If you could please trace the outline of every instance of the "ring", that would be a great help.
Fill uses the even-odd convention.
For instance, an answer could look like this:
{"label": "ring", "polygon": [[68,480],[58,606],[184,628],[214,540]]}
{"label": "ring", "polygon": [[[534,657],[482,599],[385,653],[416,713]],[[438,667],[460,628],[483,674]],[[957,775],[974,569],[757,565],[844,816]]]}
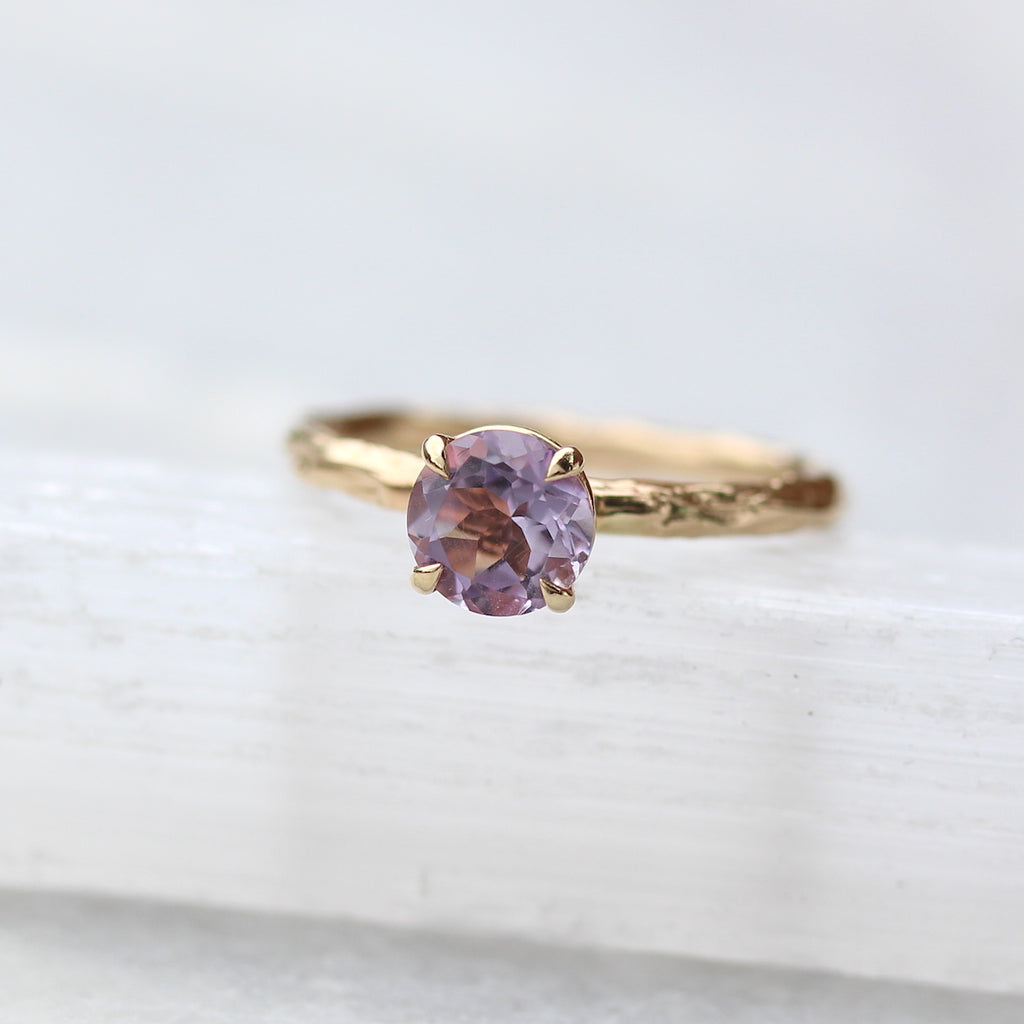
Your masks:
{"label": "ring", "polygon": [[[590,557],[596,532],[673,537],[771,533],[828,524],[837,512],[840,491],[835,477],[810,468],[799,455],[743,436],[676,432],[630,421],[592,421],[555,417],[532,428],[506,425],[476,426],[462,417],[415,412],[312,415],[292,431],[287,442],[298,472],[309,481],[344,491],[387,508],[407,510],[407,528],[414,555],[413,586],[423,594],[436,592],[476,613],[497,616],[521,615],[543,607],[562,613],[574,605],[576,580]],[[584,453],[588,464],[605,475],[591,477],[584,470]],[[573,439],[567,446],[551,438]]]}

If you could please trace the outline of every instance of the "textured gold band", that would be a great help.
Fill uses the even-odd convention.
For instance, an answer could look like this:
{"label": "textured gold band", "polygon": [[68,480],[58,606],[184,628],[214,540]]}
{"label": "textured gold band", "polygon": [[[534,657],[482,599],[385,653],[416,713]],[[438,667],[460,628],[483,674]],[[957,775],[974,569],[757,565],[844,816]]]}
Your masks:
{"label": "textured gold band", "polygon": [[[771,533],[827,524],[837,512],[840,488],[832,476],[809,469],[801,458],[771,445],[734,435],[673,432],[631,421],[592,421],[547,416],[541,423],[528,418],[531,429],[579,448],[585,457],[587,474],[594,496],[600,532],[662,536],[694,536]],[[425,464],[420,453],[424,438],[435,433],[458,435],[488,421],[421,412],[377,412],[364,414],[311,416],[291,433],[288,445],[300,475],[315,483],[339,489],[387,508],[404,509],[415,480]]]}

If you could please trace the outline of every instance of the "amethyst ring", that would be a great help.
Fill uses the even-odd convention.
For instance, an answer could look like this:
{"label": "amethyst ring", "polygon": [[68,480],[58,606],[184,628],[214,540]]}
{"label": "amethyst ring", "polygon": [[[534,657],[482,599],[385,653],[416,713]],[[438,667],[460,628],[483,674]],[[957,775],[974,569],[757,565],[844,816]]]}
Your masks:
{"label": "amethyst ring", "polygon": [[[798,456],[769,444],[734,435],[675,432],[636,422],[548,419],[542,431],[509,425],[474,426],[465,418],[425,413],[374,413],[311,416],[289,434],[289,447],[299,473],[314,483],[334,487],[386,507],[406,510],[408,535],[414,555],[413,586],[423,594],[436,592],[476,613],[495,616],[521,615],[543,607],[562,613],[574,605],[576,581],[590,557],[596,532],[645,534],[660,537],[771,533],[828,523],[837,511],[839,492],[835,477],[812,470]],[[610,475],[588,478],[586,466],[605,466]],[[553,437],[572,438],[579,447],[558,443]]]}

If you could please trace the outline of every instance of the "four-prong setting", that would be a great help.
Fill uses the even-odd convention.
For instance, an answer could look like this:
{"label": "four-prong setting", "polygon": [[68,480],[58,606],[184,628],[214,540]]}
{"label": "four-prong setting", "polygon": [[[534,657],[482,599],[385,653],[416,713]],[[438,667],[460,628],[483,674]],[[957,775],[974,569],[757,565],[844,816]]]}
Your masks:
{"label": "four-prong setting", "polygon": [[424,468],[413,488],[408,507],[408,531],[417,565],[413,572],[413,585],[422,593],[436,592],[478,614],[505,616],[522,614],[544,607],[563,613],[573,605],[575,581],[589,557],[595,534],[594,502],[580,452],[520,426],[481,427],[452,437],[434,433],[423,443]]}
{"label": "four-prong setting", "polygon": [[422,443],[422,454],[427,466],[444,478],[448,478],[450,474],[445,454],[447,445],[452,441],[452,437],[437,432],[427,437]]}
{"label": "four-prong setting", "polygon": [[546,476],[546,480],[554,480],[563,479],[581,474],[584,466],[583,454],[576,448],[568,445],[557,450],[552,457]]}

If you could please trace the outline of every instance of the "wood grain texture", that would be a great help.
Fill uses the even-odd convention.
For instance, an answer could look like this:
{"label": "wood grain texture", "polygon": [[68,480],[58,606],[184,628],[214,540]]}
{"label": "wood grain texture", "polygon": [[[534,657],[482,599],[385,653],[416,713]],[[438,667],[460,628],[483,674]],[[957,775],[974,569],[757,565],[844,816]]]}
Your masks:
{"label": "wood grain texture", "polygon": [[831,533],[700,541],[600,537],[572,614],[490,621],[416,595],[406,584],[410,561],[401,517],[309,489],[280,474],[226,478],[162,466],[0,456],[0,884],[69,888],[524,936],[567,944],[687,954],[1018,992],[1024,984],[1024,553]]}

